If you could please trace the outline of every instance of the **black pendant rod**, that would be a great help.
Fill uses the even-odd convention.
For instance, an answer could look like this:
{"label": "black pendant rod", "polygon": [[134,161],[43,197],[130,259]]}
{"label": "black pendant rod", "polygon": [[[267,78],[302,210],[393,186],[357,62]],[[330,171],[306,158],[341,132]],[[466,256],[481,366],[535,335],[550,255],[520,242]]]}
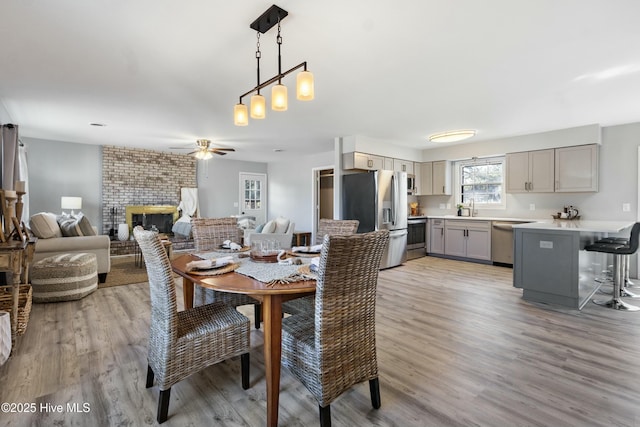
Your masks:
{"label": "black pendant rod", "polygon": [[281,79],[291,73],[304,66],[304,71],[307,71],[307,62],[305,61],[280,74],[275,76],[268,80],[262,83],[250,90],[243,94],[239,98],[242,104],[242,98],[254,92],[259,91],[265,87]]}

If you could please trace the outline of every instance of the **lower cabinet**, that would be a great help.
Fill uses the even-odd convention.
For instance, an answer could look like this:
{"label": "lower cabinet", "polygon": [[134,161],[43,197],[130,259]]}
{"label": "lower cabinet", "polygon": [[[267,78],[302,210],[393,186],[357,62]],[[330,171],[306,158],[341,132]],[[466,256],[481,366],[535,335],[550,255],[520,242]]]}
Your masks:
{"label": "lower cabinet", "polygon": [[445,219],[429,219],[429,242],[427,252],[435,254],[444,254],[445,250],[444,237],[444,229]]}
{"label": "lower cabinet", "polygon": [[491,261],[491,222],[479,220],[445,220],[444,229],[444,254],[449,256]]}

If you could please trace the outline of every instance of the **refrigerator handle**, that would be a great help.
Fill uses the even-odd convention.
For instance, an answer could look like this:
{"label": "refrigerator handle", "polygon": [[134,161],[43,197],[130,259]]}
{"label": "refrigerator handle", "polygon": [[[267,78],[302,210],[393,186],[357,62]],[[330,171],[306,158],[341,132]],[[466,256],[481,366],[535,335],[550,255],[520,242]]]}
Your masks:
{"label": "refrigerator handle", "polygon": [[397,181],[394,173],[391,177],[391,221],[392,225],[395,225],[396,221],[396,195],[397,187],[396,189]]}

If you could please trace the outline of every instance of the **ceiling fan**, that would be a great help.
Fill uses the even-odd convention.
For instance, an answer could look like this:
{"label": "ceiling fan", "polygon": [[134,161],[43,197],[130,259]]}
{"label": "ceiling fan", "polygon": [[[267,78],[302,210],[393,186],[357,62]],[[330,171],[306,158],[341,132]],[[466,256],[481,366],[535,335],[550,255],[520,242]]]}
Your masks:
{"label": "ceiling fan", "polygon": [[[230,148],[211,147],[211,141],[207,139],[198,139],[196,142],[197,146],[196,150],[187,154],[193,155],[197,158],[202,160],[206,160],[212,158],[212,154],[224,155],[228,154],[225,152],[234,152],[236,149]],[[181,149],[185,147],[175,147],[176,149],[180,148]]]}

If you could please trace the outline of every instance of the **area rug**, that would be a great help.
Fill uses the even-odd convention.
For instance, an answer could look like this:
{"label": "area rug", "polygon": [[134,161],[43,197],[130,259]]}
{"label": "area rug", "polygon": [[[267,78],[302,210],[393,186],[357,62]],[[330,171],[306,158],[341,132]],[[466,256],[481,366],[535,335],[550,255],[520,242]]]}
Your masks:
{"label": "area rug", "polygon": [[135,265],[135,259],[134,255],[127,255],[125,256],[119,256],[111,257],[111,269],[107,276],[105,283],[100,283],[98,288],[110,287],[138,283],[147,282],[148,278],[145,266],[139,267]]}

